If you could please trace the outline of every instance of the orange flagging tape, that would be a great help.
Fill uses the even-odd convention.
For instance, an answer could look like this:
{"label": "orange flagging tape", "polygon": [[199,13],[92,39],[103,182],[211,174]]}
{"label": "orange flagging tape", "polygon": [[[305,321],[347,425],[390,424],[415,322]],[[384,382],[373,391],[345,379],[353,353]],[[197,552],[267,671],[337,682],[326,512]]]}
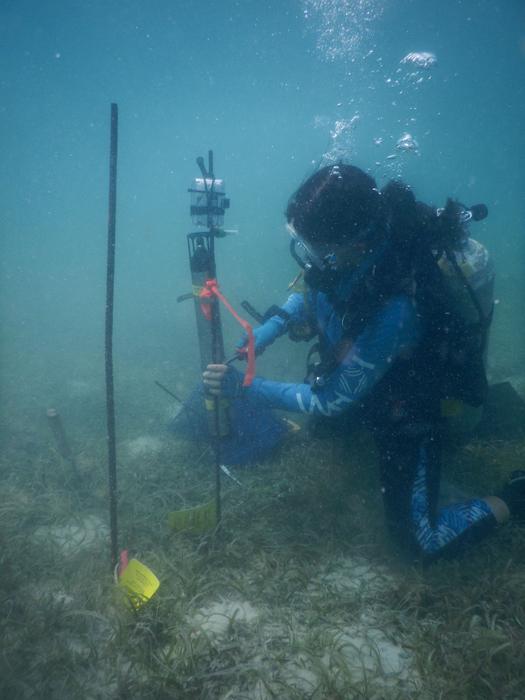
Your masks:
{"label": "orange flagging tape", "polygon": [[[244,376],[243,385],[245,387],[250,386],[255,375],[255,341],[252,327],[247,321],[240,317],[229,302],[219,290],[216,279],[211,279],[206,281],[205,285],[199,295],[202,300],[209,299],[213,296],[217,297],[224,305],[236,320],[243,328],[247,334],[248,339],[247,350],[247,368]],[[211,309],[210,304],[204,301],[201,305],[202,310],[207,320],[211,320]]]}

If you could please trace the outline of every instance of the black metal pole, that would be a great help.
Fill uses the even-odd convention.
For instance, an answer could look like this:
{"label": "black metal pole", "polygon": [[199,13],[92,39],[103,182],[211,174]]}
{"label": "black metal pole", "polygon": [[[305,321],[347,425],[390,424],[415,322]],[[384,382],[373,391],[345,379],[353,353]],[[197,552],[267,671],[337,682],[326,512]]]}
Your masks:
{"label": "black metal pole", "polygon": [[[216,519],[216,531],[220,531],[222,516],[221,495],[221,410],[220,399],[216,396],[214,399],[214,417],[215,435],[212,439],[213,441],[215,468],[215,497]],[[222,331],[219,313],[218,299],[212,307],[212,354],[214,363],[220,363],[224,362],[224,351],[222,337]],[[210,244],[211,258],[213,262],[213,277],[216,277],[215,260],[215,245],[214,226],[211,214],[212,209],[211,190],[208,193],[208,224],[210,231]],[[213,150],[208,150],[208,174],[212,181],[212,189],[215,181],[214,168]]]}
{"label": "black metal pole", "polygon": [[222,517],[221,494],[221,459],[220,412],[221,410],[219,397],[215,396],[214,399],[214,421],[216,434],[213,439],[214,449],[215,473],[215,498],[216,520],[216,531],[220,531]]}
{"label": "black metal pole", "polygon": [[116,441],[115,432],[115,416],[113,366],[113,311],[114,289],[115,245],[116,210],[116,194],[118,135],[118,105],[112,102],[111,107],[109,181],[108,239],[107,256],[106,311],[105,320],[105,369],[106,391],[107,429],[110,524],[111,548],[111,559],[113,570],[118,562],[117,497]]}

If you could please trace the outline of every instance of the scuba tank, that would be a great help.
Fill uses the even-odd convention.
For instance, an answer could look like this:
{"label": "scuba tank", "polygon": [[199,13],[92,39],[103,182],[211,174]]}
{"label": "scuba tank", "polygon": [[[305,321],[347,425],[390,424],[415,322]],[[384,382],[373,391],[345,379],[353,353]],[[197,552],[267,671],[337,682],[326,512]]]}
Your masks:
{"label": "scuba tank", "polygon": [[445,307],[449,309],[450,318],[455,320],[456,332],[451,332],[447,339],[447,353],[445,375],[441,405],[441,415],[446,418],[451,432],[460,433],[472,430],[480,420],[488,389],[486,366],[489,332],[493,314],[495,273],[493,264],[486,248],[476,240],[468,236],[465,226],[470,220],[482,220],[488,213],[485,205],[476,205],[468,209],[460,208],[459,217],[465,233],[453,246],[449,246],[436,256],[437,265],[441,273],[445,298]]}
{"label": "scuba tank", "polygon": [[451,304],[460,317],[468,324],[479,322],[479,310],[468,290],[469,286],[475,296],[484,317],[490,319],[494,301],[494,284],[495,276],[494,267],[487,250],[483,245],[474,239],[468,238],[459,249],[453,250],[452,254],[463,275],[458,275],[456,267],[444,252],[437,261],[445,280]]}

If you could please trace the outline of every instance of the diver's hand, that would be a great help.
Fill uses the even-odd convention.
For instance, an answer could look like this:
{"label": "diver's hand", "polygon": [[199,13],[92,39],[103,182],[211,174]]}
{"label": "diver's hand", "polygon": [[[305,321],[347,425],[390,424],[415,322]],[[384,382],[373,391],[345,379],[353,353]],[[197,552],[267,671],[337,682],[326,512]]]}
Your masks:
{"label": "diver's hand", "polygon": [[[284,323],[282,320],[272,317],[266,321],[263,325],[253,329],[256,356],[262,354],[267,347],[272,344],[277,337],[281,334]],[[246,333],[243,333],[242,337],[236,345],[236,350],[239,356],[246,358],[248,337]]]}
{"label": "diver's hand", "polygon": [[210,395],[221,396],[224,378],[229,368],[226,364],[209,364],[203,374],[203,382],[206,390]]}
{"label": "diver's hand", "polygon": [[209,364],[203,374],[203,381],[206,392],[214,396],[221,396],[227,398],[234,398],[240,395],[242,383],[242,375],[232,367],[224,364]]}

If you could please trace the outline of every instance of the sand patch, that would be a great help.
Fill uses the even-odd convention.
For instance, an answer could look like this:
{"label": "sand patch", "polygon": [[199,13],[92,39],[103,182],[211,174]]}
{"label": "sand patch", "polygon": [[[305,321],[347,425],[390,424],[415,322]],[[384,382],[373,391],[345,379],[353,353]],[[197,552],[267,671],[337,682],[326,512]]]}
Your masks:
{"label": "sand patch", "polygon": [[237,622],[252,623],[259,618],[259,612],[249,603],[245,601],[225,600],[213,603],[206,607],[201,608],[192,618],[192,625],[198,630],[218,636],[224,635],[232,623]]}
{"label": "sand patch", "polygon": [[88,515],[78,521],[60,526],[56,525],[42,526],[36,529],[33,535],[34,540],[37,544],[42,545],[51,544],[57,547],[67,556],[71,555],[81,550],[90,548],[94,545],[100,546],[101,540],[107,539],[109,532],[107,525],[99,517],[92,515]]}
{"label": "sand patch", "polygon": [[354,625],[337,631],[333,630],[330,644],[316,656],[299,654],[284,665],[282,676],[284,682],[300,692],[310,693],[320,685],[323,676],[330,676],[337,685],[337,678],[346,679],[349,675],[356,684],[366,680],[378,687],[390,687],[409,682],[414,686],[417,680],[417,673],[413,670],[412,655],[400,645],[393,642],[380,630]]}
{"label": "sand patch", "polygon": [[123,447],[128,456],[134,459],[143,457],[147,455],[158,454],[162,449],[164,443],[160,437],[148,435],[142,435],[134,439],[123,442]]}
{"label": "sand patch", "polygon": [[387,572],[386,568],[373,564],[364,558],[356,557],[337,558],[311,581],[309,589],[322,588],[327,588],[337,593],[344,593],[369,598],[373,598],[395,585],[395,578]]}
{"label": "sand patch", "polygon": [[368,627],[362,619],[360,624],[350,626],[337,633],[334,638],[335,645],[344,657],[349,669],[364,676],[367,671],[386,680],[390,677],[407,679],[412,659],[412,655],[400,645],[392,642],[380,628]]}

